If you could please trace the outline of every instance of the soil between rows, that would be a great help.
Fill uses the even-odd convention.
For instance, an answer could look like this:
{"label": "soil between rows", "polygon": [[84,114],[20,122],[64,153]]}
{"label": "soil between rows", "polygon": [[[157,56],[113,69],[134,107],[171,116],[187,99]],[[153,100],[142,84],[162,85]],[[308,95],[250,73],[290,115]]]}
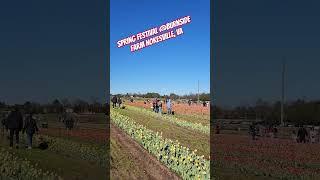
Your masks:
{"label": "soil between rows", "polygon": [[[111,123],[110,125],[111,133],[111,139],[114,139],[122,151],[124,151],[129,154],[130,159],[142,172],[143,170],[143,175],[138,175],[143,177],[137,177],[136,175],[132,174],[134,172],[128,172],[129,174],[128,175],[130,179],[161,179],[165,180],[170,179],[182,179],[179,177],[160,162],[153,156],[150,154],[144,149],[136,142],[124,132],[116,126]],[[124,177],[111,176],[111,179],[121,179]]]}

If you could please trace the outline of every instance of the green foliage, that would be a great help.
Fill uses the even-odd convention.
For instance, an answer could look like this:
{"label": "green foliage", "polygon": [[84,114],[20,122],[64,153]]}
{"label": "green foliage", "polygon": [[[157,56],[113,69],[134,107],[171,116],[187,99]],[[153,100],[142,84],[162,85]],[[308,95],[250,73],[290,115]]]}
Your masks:
{"label": "green foliage", "polygon": [[35,165],[36,166],[32,165],[31,164],[28,160],[24,159],[20,159],[14,154],[9,152],[5,149],[4,148],[0,148],[0,179],[18,179],[35,180],[39,179],[40,180],[54,180],[63,179],[56,174],[52,172],[44,171],[39,168]]}
{"label": "green foliage", "polygon": [[62,154],[70,156],[70,155],[76,158],[79,158],[83,160],[92,162],[96,163],[102,167],[107,167],[107,160],[108,156],[107,151],[107,147],[102,147],[96,146],[89,144],[83,143],[79,143],[77,142],[59,138],[47,136],[42,135],[42,137],[45,141],[49,142],[49,150]]}
{"label": "green foliage", "polygon": [[[247,119],[256,119],[263,120],[267,124],[279,124],[281,116],[281,102],[279,101],[273,103],[269,103],[259,99],[254,106],[239,106],[232,109],[228,109],[216,106],[213,107],[214,114],[213,112],[214,119],[241,119],[245,117]],[[298,125],[320,125],[320,101],[308,101],[298,99],[298,100],[288,103],[284,103],[284,118],[285,122],[289,122]]]}
{"label": "green foliage", "polygon": [[202,101],[210,101],[210,94],[206,93],[203,93],[199,95],[199,100]]}
{"label": "green foliage", "polygon": [[[175,100],[180,99],[190,99],[193,101],[197,101],[198,99],[198,94],[179,95],[178,95],[174,93],[170,93],[169,95],[161,95],[158,93],[153,92],[149,92],[147,93],[138,93],[140,94],[135,93],[117,94],[118,97],[130,97],[132,96],[136,98],[163,98],[170,97],[170,98]],[[210,93],[203,93],[199,94],[199,100],[202,101],[210,101]]]}
{"label": "green foliage", "polygon": [[159,93],[155,93],[154,92],[150,93],[146,93],[144,97],[147,98],[160,98],[161,97]]}
{"label": "green foliage", "polygon": [[178,141],[173,141],[169,139],[164,139],[161,134],[152,131],[143,126],[136,123],[128,117],[120,114],[111,109],[111,121],[128,134],[135,140],[139,143],[150,153],[158,158],[158,160],[174,171],[178,174],[184,179],[210,179],[210,166],[209,161],[204,158],[204,156],[199,156],[196,154],[196,150],[192,152],[188,148],[181,146]]}
{"label": "green foliage", "polygon": [[198,131],[202,133],[209,134],[210,132],[210,128],[209,126],[205,126],[200,123],[194,123],[186,121],[181,120],[173,116],[161,115],[160,114],[149,111],[143,108],[133,107],[135,106],[127,106],[127,108],[132,110],[140,112],[156,118],[160,118],[164,120],[168,121],[179,126],[187,128]]}

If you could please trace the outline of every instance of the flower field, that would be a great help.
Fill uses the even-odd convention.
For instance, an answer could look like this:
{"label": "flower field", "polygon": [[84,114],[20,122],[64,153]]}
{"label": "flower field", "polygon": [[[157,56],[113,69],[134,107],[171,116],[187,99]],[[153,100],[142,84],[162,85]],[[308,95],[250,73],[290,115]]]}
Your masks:
{"label": "flower field", "polygon": [[276,179],[320,179],[320,144],[298,144],[289,140],[279,139],[260,138],[259,140],[255,141],[250,140],[247,136],[235,135],[215,135],[213,140],[214,162],[217,169],[228,169],[234,171],[235,173],[241,173],[250,174],[257,179],[266,177]]}
{"label": "flower field", "polygon": [[47,136],[42,136],[50,145],[49,150],[53,151],[57,153],[72,156],[76,158],[79,158],[85,161],[90,162],[96,163],[100,166],[104,167],[105,169],[107,166],[107,155],[106,151],[107,147],[105,146],[95,146],[91,144],[87,144],[83,142],[81,143],[64,139]]}
{"label": "flower field", "polygon": [[75,129],[71,131],[67,131],[63,129],[59,128],[52,128],[48,129],[44,129],[40,132],[43,134],[50,135],[48,136],[63,137],[76,137],[76,138],[94,142],[99,143],[107,143],[108,139],[109,136],[107,131],[102,129],[84,129],[78,130],[80,129]]}
{"label": "flower field", "polygon": [[32,165],[29,161],[25,159],[17,158],[14,153],[10,153],[9,151],[4,148],[0,148],[0,173],[1,171],[0,178],[3,179],[24,179],[28,180],[37,179],[44,179],[49,180],[62,179],[56,173],[52,172],[44,171],[40,168],[35,165]]}
{"label": "flower field", "polygon": [[[40,133],[33,138],[33,149],[30,150],[25,148],[26,142],[26,135],[20,134],[20,149],[10,149],[8,143],[9,143],[5,133],[0,131],[0,179],[34,179],[36,180],[49,179],[107,179],[107,169],[109,168],[107,143],[108,141],[108,133],[106,129],[107,125],[100,122],[106,121],[106,116],[99,114],[91,116],[92,122],[81,123],[78,128],[70,131],[66,130],[62,123],[59,122],[55,115],[49,113],[50,119],[47,118],[50,125],[48,129],[40,129]],[[44,141],[48,142],[48,149],[44,150],[41,150],[37,148],[40,142],[40,136]],[[93,127],[97,127],[97,129],[91,128]]]}
{"label": "flower field", "polygon": [[[179,103],[181,104],[174,103],[173,105],[173,109],[176,113],[180,114],[197,115],[210,115],[210,107],[203,107],[202,105],[198,104],[192,104],[190,107],[189,105],[184,103]],[[136,101],[132,103],[130,102],[129,102],[126,104],[138,107],[142,107],[148,109],[149,109],[152,107],[152,103],[143,104],[145,103],[142,101]],[[166,111],[166,107],[164,103],[163,106],[163,110]]]}
{"label": "flower field", "polygon": [[127,108],[132,110],[137,111],[141,113],[148,114],[146,115],[151,116],[155,118],[160,118],[164,120],[168,121],[182,127],[189,128],[193,130],[194,130],[198,131],[202,133],[209,134],[210,132],[210,128],[209,126],[205,126],[200,123],[194,123],[186,121],[181,120],[173,116],[165,116],[157,114],[153,112],[147,110],[143,108],[140,108],[132,106],[127,106]]}
{"label": "flower field", "polygon": [[140,125],[133,121],[127,116],[122,115],[114,110],[111,110],[111,121],[114,123],[129,135],[135,140],[141,144],[149,153],[157,157],[160,162],[161,162],[178,174],[184,179],[210,179],[210,168],[209,161],[204,158],[204,156],[200,156],[196,154],[196,150],[192,151],[188,148],[181,146],[179,142],[168,139],[162,137],[161,133],[156,132],[152,131],[141,125]]}
{"label": "flower field", "polygon": [[[171,139],[175,141],[178,140],[181,144],[181,145],[193,150],[197,149],[197,155],[204,155],[206,159],[209,159],[210,151],[210,135],[208,134],[197,131],[190,128],[183,127],[169,121],[162,119],[163,116],[167,116],[169,115],[164,115],[157,117],[158,114],[154,114],[157,116],[148,115],[139,111],[135,111],[129,108],[121,109],[116,108],[112,110],[128,117],[132,120],[139,124],[144,126],[150,130],[157,132],[162,132],[162,136],[165,138]],[[184,117],[179,120],[187,121]],[[171,116],[176,117],[177,115]]]}

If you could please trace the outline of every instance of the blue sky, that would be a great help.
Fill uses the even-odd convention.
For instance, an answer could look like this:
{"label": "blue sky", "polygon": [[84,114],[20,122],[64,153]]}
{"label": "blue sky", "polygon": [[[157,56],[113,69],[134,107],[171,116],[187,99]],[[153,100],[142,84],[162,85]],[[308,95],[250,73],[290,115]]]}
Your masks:
{"label": "blue sky", "polygon": [[[136,1],[128,0],[111,0],[110,37],[110,88],[111,93],[122,93],[133,92],[137,93],[152,92],[157,92],[162,94],[173,93],[181,94],[196,93],[198,80],[200,81],[200,92],[209,92],[210,88],[210,6],[210,0],[190,1],[174,0],[154,1],[140,0]],[[184,34],[176,38],[165,41],[133,53],[129,49],[130,45],[118,49],[116,42],[119,40],[142,31],[155,27],[187,15],[191,15],[192,23],[183,26]]]}

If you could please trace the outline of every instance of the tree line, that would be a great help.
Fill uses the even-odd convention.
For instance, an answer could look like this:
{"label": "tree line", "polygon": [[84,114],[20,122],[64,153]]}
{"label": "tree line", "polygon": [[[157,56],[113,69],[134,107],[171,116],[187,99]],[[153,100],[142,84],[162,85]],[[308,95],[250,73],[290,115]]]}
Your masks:
{"label": "tree line", "polygon": [[18,107],[24,111],[27,112],[38,113],[36,114],[43,113],[60,113],[65,112],[65,110],[69,108],[73,110],[73,112],[80,113],[107,113],[109,109],[109,104],[107,103],[103,104],[97,101],[89,102],[88,102],[84,100],[78,99],[72,102],[67,99],[61,99],[63,100],[56,99],[51,102],[52,103],[42,104],[35,102],[28,101],[22,104],[8,105],[3,102],[0,102],[0,109],[9,109],[13,107]]}
{"label": "tree line", "polygon": [[[281,102],[279,101],[272,103],[259,99],[254,105],[248,106],[239,106],[232,108],[228,109],[217,106],[213,106],[213,115],[212,113],[214,119],[239,119],[256,120],[260,120],[267,124],[280,124],[281,108]],[[286,102],[284,105],[284,119],[285,123],[289,123],[295,125],[320,125],[320,100],[311,101],[307,101],[303,99],[299,99],[291,102]]]}
{"label": "tree line", "polygon": [[[129,97],[127,98],[134,96],[132,97],[145,98],[164,98],[169,97],[174,100],[181,99],[185,99],[189,100],[196,101],[198,100],[198,95],[196,94],[192,94],[192,93],[185,95],[178,95],[174,93],[167,94],[161,95],[159,93],[153,92],[150,92],[146,93],[135,93],[117,94],[113,94],[116,95],[119,97]],[[199,100],[201,101],[210,101],[210,93],[203,93],[199,94]],[[111,96],[113,96],[112,94]]]}

